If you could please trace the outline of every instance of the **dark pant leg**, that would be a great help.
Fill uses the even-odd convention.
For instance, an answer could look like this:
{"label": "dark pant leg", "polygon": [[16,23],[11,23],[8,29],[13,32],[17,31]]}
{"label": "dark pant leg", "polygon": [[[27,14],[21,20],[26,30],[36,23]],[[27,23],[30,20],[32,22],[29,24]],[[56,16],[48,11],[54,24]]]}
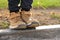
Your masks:
{"label": "dark pant leg", "polygon": [[31,9],[33,0],[21,0],[21,6],[22,10],[29,11]]}
{"label": "dark pant leg", "polygon": [[20,3],[20,0],[8,0],[8,4],[10,12],[18,12],[19,10],[18,4]]}

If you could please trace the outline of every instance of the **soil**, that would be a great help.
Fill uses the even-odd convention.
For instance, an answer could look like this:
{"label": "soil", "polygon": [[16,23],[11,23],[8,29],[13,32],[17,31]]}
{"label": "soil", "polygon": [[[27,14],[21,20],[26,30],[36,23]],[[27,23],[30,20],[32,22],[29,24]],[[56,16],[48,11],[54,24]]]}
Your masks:
{"label": "soil", "polygon": [[[31,11],[33,13],[33,18],[36,19],[39,21],[40,25],[54,25],[54,24],[60,24],[60,18],[59,17],[60,17],[60,9],[55,8],[55,9],[50,9],[50,8],[49,9],[33,9]],[[8,9],[0,9],[0,14],[3,14],[4,15],[4,17],[6,16],[8,16],[8,13],[9,12]],[[4,20],[7,21],[6,19],[3,18],[3,19],[1,19],[1,17],[0,17],[0,20]],[[57,15],[56,17],[53,14],[56,14]],[[6,13],[6,15],[4,15]],[[59,15],[59,17],[57,17]],[[52,17],[52,16],[54,16]],[[52,16],[51,15],[52,15]]]}
{"label": "soil", "polygon": [[[40,9],[33,9],[33,11],[32,11],[35,15],[34,14],[34,18],[38,19],[38,21],[39,21],[41,25],[49,25],[60,24],[60,19],[59,21],[60,18],[56,18],[54,15],[55,13],[58,17],[59,14],[60,17],[60,9],[44,9],[46,10]],[[51,17],[51,15],[52,15],[52,16]],[[55,17],[52,17],[53,16]]]}

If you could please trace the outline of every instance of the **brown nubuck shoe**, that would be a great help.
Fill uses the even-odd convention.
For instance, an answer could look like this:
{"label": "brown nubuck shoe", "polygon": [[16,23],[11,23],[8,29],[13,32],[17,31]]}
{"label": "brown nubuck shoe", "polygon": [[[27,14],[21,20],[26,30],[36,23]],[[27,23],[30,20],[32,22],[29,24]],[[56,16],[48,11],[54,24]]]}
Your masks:
{"label": "brown nubuck shoe", "polygon": [[35,30],[35,27],[39,26],[39,21],[38,23],[37,19],[34,19],[32,13],[29,11],[21,11],[21,15],[23,20],[27,25],[27,29],[31,29],[29,28],[33,29],[34,28]]}
{"label": "brown nubuck shoe", "polygon": [[21,29],[25,29],[26,28],[26,24],[22,21],[20,16],[21,16],[19,12],[17,13],[13,12],[9,14],[11,15],[8,17],[8,19],[10,23],[9,29],[17,29],[15,30]]}

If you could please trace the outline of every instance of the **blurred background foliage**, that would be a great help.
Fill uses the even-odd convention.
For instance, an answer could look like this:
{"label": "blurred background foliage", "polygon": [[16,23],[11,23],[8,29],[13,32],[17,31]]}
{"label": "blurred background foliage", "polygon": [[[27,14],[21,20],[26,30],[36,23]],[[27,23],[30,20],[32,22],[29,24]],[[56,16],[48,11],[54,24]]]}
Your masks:
{"label": "blurred background foliage", "polygon": [[[53,7],[60,7],[60,0],[34,0],[33,4],[31,5],[34,7],[40,7],[44,8]],[[0,8],[7,8],[8,6],[8,0],[0,0]]]}

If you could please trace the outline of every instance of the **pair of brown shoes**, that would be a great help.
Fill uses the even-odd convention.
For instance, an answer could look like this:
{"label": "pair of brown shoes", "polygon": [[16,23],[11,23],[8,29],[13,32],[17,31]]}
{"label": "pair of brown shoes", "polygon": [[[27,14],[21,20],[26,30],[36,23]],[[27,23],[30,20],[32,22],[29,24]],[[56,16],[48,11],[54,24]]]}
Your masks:
{"label": "pair of brown shoes", "polygon": [[20,12],[16,13],[14,12],[10,13],[10,16],[8,17],[10,24],[9,28],[12,29],[35,29],[35,27],[39,26],[39,22],[35,19],[32,17],[32,13],[29,11],[22,11],[19,13]]}

